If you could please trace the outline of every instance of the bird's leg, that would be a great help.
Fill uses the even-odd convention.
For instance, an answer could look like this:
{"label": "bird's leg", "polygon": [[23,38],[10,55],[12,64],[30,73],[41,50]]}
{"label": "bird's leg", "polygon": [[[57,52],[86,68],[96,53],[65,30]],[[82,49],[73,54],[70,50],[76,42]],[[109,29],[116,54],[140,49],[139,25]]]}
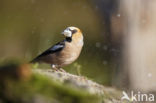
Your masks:
{"label": "bird's leg", "polygon": [[59,69],[58,67],[59,71],[64,72],[66,72],[63,68],[59,67]]}
{"label": "bird's leg", "polygon": [[56,71],[60,70],[59,69],[58,70],[57,65],[51,64],[52,69]]}
{"label": "bird's leg", "polygon": [[52,64],[51,66],[53,70],[62,72],[66,72],[66,71],[57,65]]}

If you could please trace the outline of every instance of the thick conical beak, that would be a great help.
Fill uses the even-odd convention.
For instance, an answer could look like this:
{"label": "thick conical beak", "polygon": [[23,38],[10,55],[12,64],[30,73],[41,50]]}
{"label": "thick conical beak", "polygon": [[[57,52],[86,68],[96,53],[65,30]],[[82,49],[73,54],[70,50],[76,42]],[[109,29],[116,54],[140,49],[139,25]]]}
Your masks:
{"label": "thick conical beak", "polygon": [[72,36],[72,32],[71,31],[66,29],[67,30],[65,30],[60,34],[62,34],[67,37],[71,37]]}

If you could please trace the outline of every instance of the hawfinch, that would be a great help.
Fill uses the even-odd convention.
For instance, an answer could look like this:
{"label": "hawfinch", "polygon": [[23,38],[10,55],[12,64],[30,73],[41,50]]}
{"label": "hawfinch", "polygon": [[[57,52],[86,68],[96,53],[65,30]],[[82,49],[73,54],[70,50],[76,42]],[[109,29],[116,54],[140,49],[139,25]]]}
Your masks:
{"label": "hawfinch", "polygon": [[78,58],[82,49],[84,43],[83,40],[83,35],[79,28],[75,27],[67,27],[62,33],[65,37],[66,38],[62,41],[54,45],[38,56],[33,60],[30,62],[34,63],[37,62],[41,63],[41,62],[49,64],[53,65],[52,66],[52,68],[56,70],[61,69],[61,67],[65,66],[72,63],[73,62]]}

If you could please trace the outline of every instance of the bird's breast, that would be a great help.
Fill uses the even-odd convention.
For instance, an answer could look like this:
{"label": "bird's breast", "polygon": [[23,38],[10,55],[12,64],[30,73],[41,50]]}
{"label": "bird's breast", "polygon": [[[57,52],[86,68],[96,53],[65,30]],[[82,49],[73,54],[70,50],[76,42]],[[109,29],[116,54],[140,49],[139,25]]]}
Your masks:
{"label": "bird's breast", "polygon": [[62,65],[66,65],[70,64],[76,60],[79,56],[83,46],[83,43],[71,44],[73,43],[66,43],[64,50],[60,52],[60,56],[61,55],[59,59],[62,59],[59,61],[62,61]]}

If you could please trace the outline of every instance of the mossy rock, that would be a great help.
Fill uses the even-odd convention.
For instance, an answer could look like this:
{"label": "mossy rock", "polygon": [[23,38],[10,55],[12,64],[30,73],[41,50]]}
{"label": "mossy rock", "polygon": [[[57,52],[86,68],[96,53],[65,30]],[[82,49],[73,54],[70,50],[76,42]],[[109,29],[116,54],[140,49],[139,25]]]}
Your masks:
{"label": "mossy rock", "polygon": [[66,84],[62,85],[62,83],[53,80],[49,80],[49,78],[45,77],[42,75],[37,74],[33,74],[31,78],[29,80],[25,81],[10,79],[2,83],[4,84],[0,86],[0,100],[5,103],[44,103],[99,103],[99,100],[100,98],[94,95],[89,94],[87,91],[75,88],[71,88],[70,85]]}

